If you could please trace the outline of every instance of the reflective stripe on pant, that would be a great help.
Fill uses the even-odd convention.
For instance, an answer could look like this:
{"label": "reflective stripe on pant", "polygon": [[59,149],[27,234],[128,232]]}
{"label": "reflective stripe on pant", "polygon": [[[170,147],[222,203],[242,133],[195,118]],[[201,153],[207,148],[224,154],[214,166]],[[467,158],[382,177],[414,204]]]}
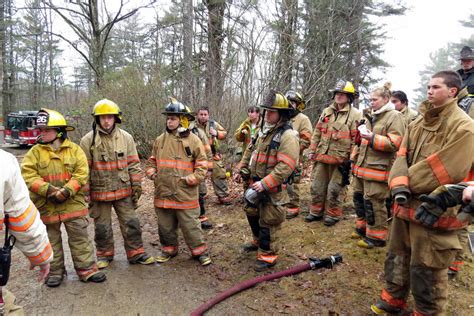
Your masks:
{"label": "reflective stripe on pant", "polygon": [[429,315],[439,315],[444,313],[447,300],[448,277],[447,270],[457,251],[461,248],[456,231],[437,231],[394,217],[392,224],[388,252],[385,262],[385,295],[382,295],[381,300],[387,303],[387,296],[394,302],[406,302],[410,288],[415,300],[415,308],[417,312]]}
{"label": "reflective stripe on pant", "polygon": [[[387,210],[386,205],[386,200],[390,195],[387,183],[382,182],[370,181],[354,177],[353,180],[353,186],[354,192],[363,192],[365,218],[357,218],[359,224],[365,219],[367,224],[366,229],[366,237],[377,240],[386,241],[388,237]],[[360,212],[360,216],[364,213]]]}
{"label": "reflective stripe on pant", "polygon": [[332,165],[319,162],[315,162],[312,174],[311,194],[312,202],[312,207],[310,207],[310,213],[316,216],[322,216],[324,212],[324,208],[327,210],[326,215],[337,220],[342,217],[342,210],[339,198],[340,194],[343,189],[342,182],[342,175],[337,168],[337,165]]}
{"label": "reflective stripe on pant", "polygon": [[158,231],[162,248],[167,249],[177,249],[178,245],[178,227],[181,228],[184,239],[191,251],[193,256],[198,256],[207,251],[207,246],[204,240],[200,222],[198,218],[200,212],[199,208],[180,210],[171,209],[155,208],[158,219]]}
{"label": "reflective stripe on pant", "polygon": [[217,161],[213,161],[213,168],[211,178],[211,182],[213,186],[216,195],[221,198],[227,197],[229,195],[228,191],[228,187],[227,183],[225,166],[223,160],[219,160]]}
{"label": "reflective stripe on pant", "polygon": [[95,202],[90,210],[90,216],[94,219],[95,231],[95,240],[98,258],[107,258],[112,259],[114,254],[114,246],[112,222],[111,217],[112,207],[114,208],[119,222],[126,252],[129,259],[136,255],[144,252],[141,227],[130,196],[120,200],[108,202]]}
{"label": "reflective stripe on pant", "polygon": [[[75,270],[78,274],[80,279],[85,279],[90,275],[97,271],[97,267],[94,258],[94,250],[87,231],[89,223],[86,217],[80,217],[69,220],[63,223],[66,229],[69,246]],[[51,263],[50,275],[62,275],[65,273],[64,256],[64,252],[62,244],[61,229],[61,222],[57,223],[51,224],[46,224],[48,235],[54,254],[53,260]]]}
{"label": "reflective stripe on pant", "polygon": [[458,251],[455,257],[454,262],[450,265],[450,269],[456,271],[460,271],[465,261],[466,261],[472,257],[471,252],[468,246],[468,229],[466,226],[466,228],[458,230],[458,238],[460,243],[462,247],[462,249]]}

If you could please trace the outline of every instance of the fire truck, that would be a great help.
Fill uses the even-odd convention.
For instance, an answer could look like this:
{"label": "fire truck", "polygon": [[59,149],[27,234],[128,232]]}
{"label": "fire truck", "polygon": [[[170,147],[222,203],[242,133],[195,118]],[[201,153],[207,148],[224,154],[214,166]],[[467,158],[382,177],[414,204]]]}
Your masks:
{"label": "fire truck", "polygon": [[12,144],[17,144],[21,146],[26,146],[35,144],[37,138],[40,133],[39,129],[35,128],[35,124],[37,116],[38,111],[21,111],[9,113],[7,116],[5,131],[5,142]]}

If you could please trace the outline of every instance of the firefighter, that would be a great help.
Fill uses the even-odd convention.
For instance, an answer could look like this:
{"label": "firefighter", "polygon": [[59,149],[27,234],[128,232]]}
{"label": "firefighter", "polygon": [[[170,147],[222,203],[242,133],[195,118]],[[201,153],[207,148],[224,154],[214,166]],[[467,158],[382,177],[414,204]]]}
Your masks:
{"label": "firefighter", "polygon": [[[196,113],[194,113],[188,108],[190,107],[185,106],[185,111],[186,111],[190,126],[189,127],[192,133],[199,137],[199,138],[203,144],[208,161],[208,173],[212,171],[213,163],[212,152],[209,140],[203,130],[198,128],[195,123],[195,117]],[[199,220],[201,224],[201,229],[211,229],[213,226],[206,214],[205,199],[207,194],[207,190],[206,181],[204,180],[199,183],[199,203],[200,211]],[[177,102],[174,98],[173,102]]]}
{"label": "firefighter", "polygon": [[310,211],[305,220],[309,222],[324,220],[325,226],[334,226],[344,214],[339,199],[340,192],[347,183],[350,173],[350,154],[354,145],[358,122],[361,118],[360,112],[351,106],[358,94],[351,82],[339,80],[333,90],[333,103],[328,107],[324,109],[317,122],[312,137],[308,156],[314,163],[312,176],[311,195],[312,200]]}
{"label": "firefighter", "polygon": [[90,216],[94,219],[97,262],[99,269],[107,268],[114,257],[114,246],[112,222],[111,218],[112,206],[116,213],[124,241],[124,245],[129,263],[134,264],[140,263],[146,265],[155,263],[154,259],[145,252],[142,239],[142,233],[139,220],[135,211],[138,206],[138,201],[142,193],[142,178],[140,162],[133,137],[127,132],[117,126],[122,120],[122,114],[117,104],[107,99],[102,99],[94,105],[92,113],[94,120],[92,130],[81,139],[80,145],[86,155],[89,164],[90,174],[89,184]]}
{"label": "firefighter", "polygon": [[146,164],[145,175],[155,182],[155,197],[154,201],[155,209],[158,219],[158,231],[162,246],[160,255],[156,257],[157,262],[164,263],[178,254],[178,227],[180,227],[186,243],[190,249],[193,258],[197,259],[203,266],[211,264],[211,259],[208,253],[208,247],[204,240],[203,235],[198,218],[200,213],[199,206],[199,184],[206,176],[208,163],[203,145],[198,136],[194,135],[189,128],[189,114],[184,105],[173,99],[165,108],[162,114],[166,115],[166,132],[157,137],[153,145],[152,152]]}
{"label": "firefighter", "polygon": [[266,99],[265,103],[261,106],[264,110],[264,123],[255,141],[248,146],[238,168],[240,172],[235,177],[238,182],[243,178],[250,180],[250,187],[245,193],[246,204],[244,208],[253,236],[253,242],[244,245],[244,251],[257,251],[256,271],[263,271],[275,265],[277,261],[277,252],[278,232],[287,214],[286,205],[289,200],[285,185],[286,180],[292,175],[298,163],[299,149],[298,139],[290,124],[291,108],[287,99],[283,94],[272,91]]}
{"label": "firefighter", "polygon": [[[395,204],[388,252],[385,262],[385,286],[379,299],[371,308],[377,314],[402,312],[406,308],[409,291],[413,293],[415,305],[413,313],[417,315],[444,315],[447,300],[448,280],[447,274],[448,268],[461,246],[456,232],[466,224],[457,219],[458,208],[449,208],[441,214],[435,213],[434,209],[422,207],[422,194],[429,194],[440,185],[461,182],[471,167],[472,160],[465,158],[474,156],[474,123],[457,105],[456,96],[461,86],[461,80],[458,74],[452,71],[441,71],[432,76],[428,85],[428,99],[421,104],[419,108],[421,114],[407,129],[389,177],[389,185]],[[435,221],[425,221],[426,216],[435,214],[439,218]]]}
{"label": "firefighter", "polygon": [[22,174],[29,189],[31,198],[41,214],[41,218],[46,227],[54,254],[49,275],[45,284],[50,287],[58,287],[61,283],[65,272],[64,257],[62,242],[61,226],[64,224],[67,234],[74,267],[81,281],[88,282],[103,282],[106,278],[105,274],[99,271],[94,258],[94,250],[87,231],[89,223],[87,217],[89,213],[84,196],[84,187],[87,183],[88,173],[87,159],[82,149],[76,144],[69,140],[67,133],[75,129],[68,125],[65,119],[59,112],[48,109],[41,109],[38,113],[36,123],[41,132],[36,144],[27,152],[22,162]]}
{"label": "firefighter", "polygon": [[196,126],[206,134],[209,140],[213,156],[213,164],[211,180],[216,196],[217,195],[219,203],[226,205],[230,205],[232,202],[228,192],[228,187],[226,177],[226,167],[222,155],[219,151],[219,143],[226,138],[227,132],[219,123],[209,117],[209,107],[201,107],[198,111],[197,118],[197,122]]}
{"label": "firefighter", "polygon": [[[460,53],[461,69],[457,70],[457,73],[461,76],[462,82],[461,91],[458,93],[457,98],[458,106],[464,111],[474,120],[474,105],[473,107],[474,99],[474,53],[470,47],[464,46]],[[454,260],[449,267],[448,272],[449,278],[455,278],[466,261],[471,257],[467,246],[468,236],[468,228],[459,229],[458,236],[463,249],[459,251]],[[466,181],[470,181],[474,180],[474,162],[473,162],[469,173],[465,180]]]}
{"label": "firefighter", "polygon": [[364,111],[364,122],[358,128],[361,138],[361,145],[355,148],[353,157],[354,164],[353,171],[354,175],[353,186],[354,192],[353,199],[357,217],[355,233],[363,238],[357,242],[357,246],[365,248],[384,247],[388,236],[388,227],[387,222],[390,206],[386,206],[390,198],[387,181],[392,164],[401,142],[405,129],[405,121],[402,114],[395,110],[395,106],[389,102],[391,97],[390,83],[386,83],[383,87],[377,88],[370,93],[371,111]]}
{"label": "firefighter", "polygon": [[248,117],[244,120],[236,130],[234,134],[234,138],[235,138],[237,142],[241,142],[242,144],[240,151],[240,156],[242,156],[245,151],[247,147],[251,142],[254,137],[258,132],[258,130],[261,124],[261,120],[260,109],[255,106],[250,106],[247,110]]}
{"label": "firefighter", "polygon": [[418,112],[410,108],[408,104],[408,100],[407,96],[403,91],[399,90],[392,92],[391,101],[395,107],[395,111],[396,110],[403,114],[405,120],[405,124],[408,125],[413,121],[414,121],[419,114]]}
{"label": "firefighter", "polygon": [[[43,283],[50,271],[50,263],[53,259],[53,252],[50,244],[45,226],[40,219],[40,215],[37,209],[30,199],[28,190],[22,177],[17,159],[11,154],[0,149],[0,160],[2,164],[0,171],[0,225],[5,225],[9,235],[14,237],[16,241],[15,245],[28,259],[30,263],[30,269],[39,266],[39,273],[38,280]],[[3,300],[0,305],[6,315],[24,315],[23,307],[14,305],[15,299],[14,295],[5,288],[0,287],[0,292],[3,291]],[[5,268],[5,260],[4,256],[6,251],[4,246],[0,255],[0,265]]]}
{"label": "firefighter", "polygon": [[[238,142],[242,142],[242,146],[240,149],[240,154],[237,155],[239,162],[244,154],[247,147],[251,144],[252,140],[256,138],[260,127],[262,118],[260,114],[260,108],[256,106],[252,106],[247,109],[248,118],[242,122],[233,135]],[[248,188],[248,182],[244,180],[243,185],[244,193]]]}
{"label": "firefighter", "polygon": [[299,184],[301,179],[303,158],[303,152],[310,144],[313,131],[310,119],[306,115],[302,113],[306,106],[305,101],[299,92],[291,90],[286,92],[285,96],[288,100],[292,111],[291,123],[292,127],[298,134],[300,151],[299,152],[299,163],[296,167],[295,174],[293,181],[293,184],[288,184],[287,187],[290,201],[287,207],[287,213],[286,218],[289,219],[296,217],[300,211],[300,191]]}

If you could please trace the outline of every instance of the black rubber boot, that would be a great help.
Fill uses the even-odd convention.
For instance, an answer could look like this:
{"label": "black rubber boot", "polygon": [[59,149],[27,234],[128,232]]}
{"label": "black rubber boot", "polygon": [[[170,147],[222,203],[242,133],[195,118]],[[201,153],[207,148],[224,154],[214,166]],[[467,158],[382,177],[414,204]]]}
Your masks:
{"label": "black rubber boot", "polygon": [[329,217],[325,217],[324,220],[324,225],[328,227],[333,226],[340,220]]}
{"label": "black rubber boot", "polygon": [[105,281],[106,279],[106,277],[105,273],[101,272],[98,272],[87,279],[86,282],[100,283]]}
{"label": "black rubber boot", "polygon": [[204,216],[206,212],[205,207],[205,199],[204,201],[205,194],[199,194],[199,198],[198,202],[199,200],[200,212],[200,216]]}
{"label": "black rubber boot", "polygon": [[247,214],[247,219],[251,229],[253,235],[255,240],[258,240],[260,232],[259,216],[248,216]]}
{"label": "black rubber boot", "polygon": [[320,221],[324,218],[323,217],[322,215],[314,215],[310,213],[305,217],[305,221],[307,222]]}
{"label": "black rubber boot", "polygon": [[262,272],[267,270],[271,268],[276,265],[276,262],[270,263],[263,261],[257,260],[255,266],[254,265],[254,270],[257,272]]}
{"label": "black rubber boot", "polygon": [[369,200],[364,199],[364,204],[366,219],[368,225],[374,225],[375,223],[375,215],[372,202]]}

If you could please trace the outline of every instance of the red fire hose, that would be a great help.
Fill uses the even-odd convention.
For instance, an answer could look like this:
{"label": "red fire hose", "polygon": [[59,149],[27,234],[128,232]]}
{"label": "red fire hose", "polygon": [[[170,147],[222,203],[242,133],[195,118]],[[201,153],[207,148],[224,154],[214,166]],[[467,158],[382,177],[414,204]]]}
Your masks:
{"label": "red fire hose", "polygon": [[274,280],[282,277],[294,275],[312,269],[314,270],[322,268],[331,268],[336,264],[342,262],[342,255],[336,254],[327,258],[320,259],[314,258],[310,258],[308,263],[297,265],[291,268],[281,271],[265,275],[241,282],[234,286],[220,293],[210,300],[206,302],[190,313],[191,316],[200,316],[207,311],[220,302],[235,294],[252,287],[262,282]]}

